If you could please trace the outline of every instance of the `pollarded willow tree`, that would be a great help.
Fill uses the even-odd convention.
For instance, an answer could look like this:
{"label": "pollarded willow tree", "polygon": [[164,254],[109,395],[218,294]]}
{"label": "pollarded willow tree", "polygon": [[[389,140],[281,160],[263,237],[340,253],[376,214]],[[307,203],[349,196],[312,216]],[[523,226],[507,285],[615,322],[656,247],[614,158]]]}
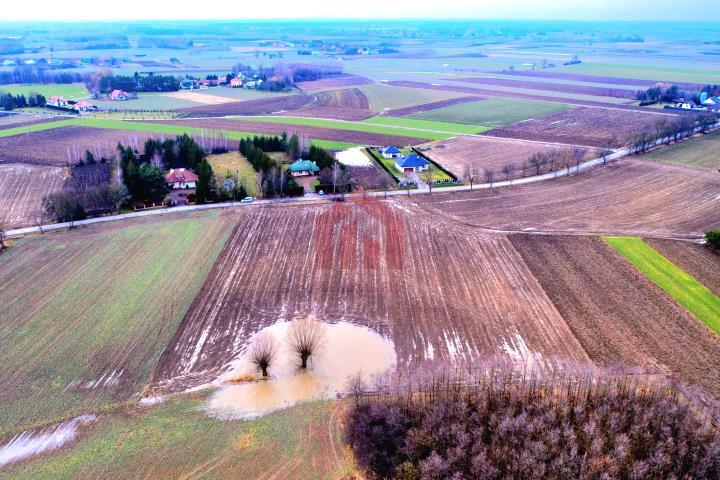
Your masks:
{"label": "pollarded willow tree", "polygon": [[308,361],[311,356],[320,346],[323,340],[325,333],[325,324],[311,317],[304,317],[293,321],[289,328],[288,335],[288,341],[293,350],[300,358],[301,363],[300,367],[306,370]]}
{"label": "pollarded willow tree", "polygon": [[277,350],[274,338],[270,333],[264,333],[257,336],[250,349],[250,361],[256,368],[262,372],[263,377],[268,377],[268,371],[274,360]]}

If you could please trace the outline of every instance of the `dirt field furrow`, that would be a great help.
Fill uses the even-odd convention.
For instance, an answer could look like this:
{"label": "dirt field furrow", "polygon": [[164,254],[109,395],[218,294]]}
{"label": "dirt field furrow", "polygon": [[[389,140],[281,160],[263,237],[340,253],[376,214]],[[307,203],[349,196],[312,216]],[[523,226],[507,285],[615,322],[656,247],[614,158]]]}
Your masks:
{"label": "dirt field furrow", "polygon": [[38,166],[23,164],[0,164],[0,223],[7,228],[13,228],[31,225],[42,209],[42,197],[61,189],[65,180],[62,167]]}
{"label": "dirt field furrow", "polygon": [[222,372],[229,361],[243,349],[249,336],[263,327],[308,313],[330,322],[345,321],[367,326],[393,339],[402,365],[430,358],[453,359],[462,364],[478,356],[522,352],[580,360],[588,358],[515,250],[503,236],[485,235],[471,229],[436,224],[420,211],[411,214],[396,202],[369,201],[349,204],[295,207],[269,207],[245,210],[240,214],[236,229],[158,366],[154,379],[154,392],[172,391],[202,383]]}
{"label": "dirt field furrow", "polygon": [[621,159],[581,174],[568,177],[561,175],[555,180],[509,188],[457,193],[435,192],[431,195],[414,197],[411,202],[444,216],[463,222],[487,228],[508,231],[526,231],[572,233],[634,234],[640,236],[681,238],[702,236],[707,230],[718,227],[720,222],[720,177],[714,173],[692,171],[685,168],[632,159]]}
{"label": "dirt field furrow", "polygon": [[600,239],[596,237],[513,235],[510,240],[547,293],[593,361],[605,365],[623,364],[657,368],[686,382],[699,385],[715,396],[720,396],[720,338],[673,300],[661,289]]}

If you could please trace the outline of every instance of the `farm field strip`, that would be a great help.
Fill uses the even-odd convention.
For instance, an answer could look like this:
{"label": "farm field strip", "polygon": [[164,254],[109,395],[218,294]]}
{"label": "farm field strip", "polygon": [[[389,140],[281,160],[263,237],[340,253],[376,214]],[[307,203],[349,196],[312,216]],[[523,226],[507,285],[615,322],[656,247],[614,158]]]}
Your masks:
{"label": "farm field strip", "polygon": [[559,73],[587,75],[593,76],[643,79],[652,82],[651,86],[659,82],[682,83],[681,88],[690,86],[701,87],[707,84],[709,78],[717,78],[720,74],[720,69],[690,69],[683,67],[672,67],[664,66],[660,67],[648,65],[626,65],[594,62],[568,66],[562,66],[557,69]]}
{"label": "farm field strip", "polygon": [[517,79],[505,79],[489,77],[474,77],[472,78],[450,79],[457,82],[483,85],[500,86],[515,87],[513,88],[546,91],[550,91],[573,94],[587,95],[597,97],[613,97],[628,100],[634,100],[636,92],[628,89],[607,87],[596,87],[575,85],[557,82],[539,82]]}
{"label": "farm field strip", "polygon": [[613,248],[621,254],[631,263],[658,285],[674,299],[720,336],[720,298],[714,294],[707,288],[663,256],[640,238],[632,237],[605,237],[604,240]]}
{"label": "farm field strip", "polygon": [[720,223],[720,211],[717,206],[720,195],[720,183],[713,173],[690,171],[684,168],[623,158],[592,169],[580,175],[560,176],[554,180],[525,185],[513,188],[454,193],[442,193],[413,197],[412,201],[423,208],[460,221],[495,230],[570,233],[626,234],[651,237],[697,238]]}
{"label": "farm field strip", "polygon": [[682,165],[703,170],[712,170],[717,171],[720,166],[720,131],[714,131],[688,140],[659,148],[646,153],[639,157],[645,160],[649,160],[676,165]]}
{"label": "farm field strip", "polygon": [[[548,99],[554,99],[559,102],[567,101],[568,103],[579,102],[588,102],[602,104],[612,107],[618,105],[622,106],[634,101],[626,96],[609,95],[608,89],[595,89],[591,87],[576,87],[570,86],[564,88],[558,84],[553,84],[553,88],[545,87],[541,83],[537,82],[540,86],[528,85],[533,82],[524,83],[490,79],[492,81],[482,81],[485,79],[468,79],[452,78],[448,80],[459,86],[463,86],[486,89],[494,94],[487,94],[496,97],[502,97],[506,95],[524,95],[544,97]],[[600,92],[607,92],[608,95],[601,95]]]}
{"label": "farm field strip", "polygon": [[63,169],[59,167],[26,165],[22,164],[0,164],[0,223],[9,229],[31,224],[35,216],[42,211],[42,201],[43,197],[62,188],[64,181]]}
{"label": "farm field strip", "polygon": [[38,84],[22,85],[18,84],[0,85],[0,92],[9,93],[15,95],[28,95],[34,93],[40,94],[48,98],[55,95],[62,96],[70,100],[74,100],[87,97],[89,93],[82,84]]}
{"label": "farm field strip", "polygon": [[717,296],[720,296],[720,254],[707,246],[698,244],[694,242],[681,242],[662,239],[649,238],[643,240],[648,244],[666,258],[706,287]]}
{"label": "farm field strip", "polygon": [[505,354],[505,344],[550,356],[581,360],[587,358],[561,318],[505,238],[436,222],[418,210],[412,216],[400,202],[359,201],[347,204],[264,207],[240,211],[236,229],[173,340],[161,358],[149,394],[186,389],[215,378],[244,347],[250,335],[277,321],[292,319],[295,315],[310,314],[328,322],[345,321],[366,326],[394,340],[399,362],[404,365],[428,358],[450,358],[463,363],[480,355]]}
{"label": "farm field strip", "polygon": [[163,351],[200,287],[233,226],[219,212],[206,212],[178,218],[152,219],[152,229],[146,220],[125,225],[117,223],[22,240],[0,256],[0,340],[4,346],[0,354],[0,400],[3,406],[0,416],[0,439],[27,428],[98,410],[108,405],[124,402],[142,390]]}
{"label": "farm field strip", "polygon": [[381,134],[402,136],[436,140],[446,138],[450,136],[466,134],[476,134],[488,130],[488,127],[476,126],[469,126],[465,124],[456,124],[445,122],[415,121],[411,119],[376,117],[361,121],[351,121],[331,120],[315,118],[283,116],[284,117],[236,117],[240,119],[247,119],[261,122],[311,126],[321,128],[328,128]]}
{"label": "farm field strip", "polygon": [[720,338],[675,301],[660,287],[598,237],[574,236],[527,235],[510,235],[510,240],[560,312],[572,331],[593,361],[602,365],[634,365],[656,369],[675,375],[684,382],[700,385],[715,397],[720,396]]}
{"label": "farm field strip", "polygon": [[[164,123],[157,123],[141,121],[137,121],[102,119],[76,118],[41,124],[35,124],[24,127],[0,130],[0,138],[25,134],[66,127],[77,126],[101,129],[130,131],[169,135],[180,135],[184,133],[192,135],[220,134],[231,140],[238,140],[252,137],[258,133],[227,130],[211,129]],[[356,146],[352,143],[330,140],[311,139],[313,143],[321,147],[333,150],[339,150]]]}

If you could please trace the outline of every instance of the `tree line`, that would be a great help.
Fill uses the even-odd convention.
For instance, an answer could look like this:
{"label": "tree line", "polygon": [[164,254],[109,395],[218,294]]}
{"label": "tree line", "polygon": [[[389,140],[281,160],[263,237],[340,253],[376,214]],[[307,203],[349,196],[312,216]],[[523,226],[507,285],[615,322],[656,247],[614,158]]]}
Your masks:
{"label": "tree line", "polygon": [[705,133],[711,128],[716,125],[720,118],[717,113],[709,112],[701,112],[694,114],[683,114],[678,117],[663,117],[656,121],[653,127],[639,132],[630,139],[629,147],[633,153],[643,153],[657,144],[666,145],[673,141],[676,142],[691,137],[698,129],[701,133]]}
{"label": "tree line", "polygon": [[10,111],[17,108],[36,107],[44,107],[46,103],[46,98],[42,95],[35,93],[30,93],[27,97],[23,94],[15,95],[3,92],[0,91],[0,108],[3,110]]}
{"label": "tree line", "polygon": [[697,104],[701,104],[700,95],[703,91],[710,96],[720,96],[720,85],[707,85],[700,90],[695,90],[682,89],[678,86],[674,84],[658,84],[645,90],[637,92],[636,98],[645,104],[649,104],[659,102],[674,102],[680,99],[687,101],[693,101]]}
{"label": "tree line", "polygon": [[99,80],[98,87],[100,92],[105,93],[109,93],[115,90],[121,90],[129,92],[157,92],[178,91],[180,86],[180,81],[174,75],[158,75],[154,74],[140,75],[136,72],[133,76],[125,75],[103,75]]}

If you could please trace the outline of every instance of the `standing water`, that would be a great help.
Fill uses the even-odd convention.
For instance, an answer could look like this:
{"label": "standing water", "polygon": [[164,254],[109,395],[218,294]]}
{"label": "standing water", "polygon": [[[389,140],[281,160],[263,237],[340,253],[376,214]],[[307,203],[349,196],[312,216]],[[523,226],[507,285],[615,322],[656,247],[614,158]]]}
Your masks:
{"label": "standing water", "polygon": [[[344,322],[324,325],[324,331],[320,347],[311,355],[307,370],[299,369],[299,359],[288,342],[288,332],[291,322],[281,322],[265,328],[256,334],[250,342],[262,335],[272,335],[277,351],[273,362],[269,369],[270,378],[266,380],[240,384],[225,384],[219,387],[209,400],[207,411],[213,416],[226,419],[251,418],[289,407],[301,402],[315,399],[332,398],[344,391],[349,379],[359,373],[366,380],[391,368],[396,362],[396,354],[392,341],[367,328]],[[250,360],[249,348],[234,361],[226,379],[256,373]]]}

